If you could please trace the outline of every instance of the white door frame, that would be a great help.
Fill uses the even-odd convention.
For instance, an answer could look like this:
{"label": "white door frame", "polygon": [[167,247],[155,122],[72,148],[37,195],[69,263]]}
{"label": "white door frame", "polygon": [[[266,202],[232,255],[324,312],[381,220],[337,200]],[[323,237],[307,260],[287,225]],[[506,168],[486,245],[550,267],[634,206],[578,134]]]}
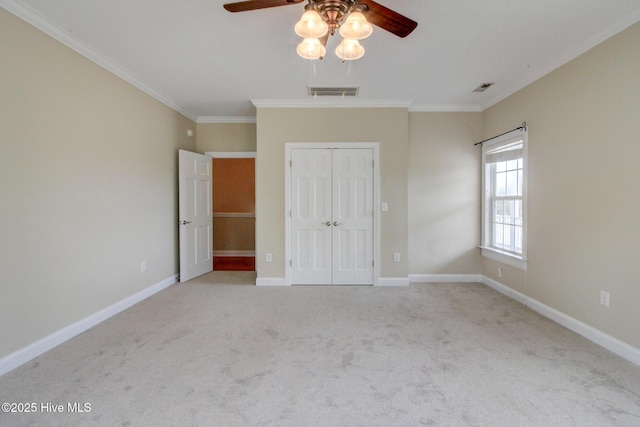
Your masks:
{"label": "white door frame", "polygon": [[210,157],[215,158],[257,158],[257,152],[205,152],[204,154]]}
{"label": "white door frame", "polygon": [[373,225],[373,257],[374,261],[373,276],[373,286],[378,285],[380,274],[380,230],[381,226],[380,205],[380,177],[379,142],[339,142],[341,143],[321,142],[302,143],[300,142],[289,142],[285,144],[285,285],[291,286],[292,235],[291,230],[291,212],[292,208],[291,191],[291,169],[290,165],[292,152],[293,149],[306,148],[337,149],[342,148],[367,148],[372,149],[374,162],[373,173],[373,210],[374,214]]}
{"label": "white door frame", "polygon": [[[209,151],[204,153],[206,155],[214,159],[218,158],[227,159],[237,159],[250,158],[257,159],[257,152],[221,152],[215,151],[213,152]],[[215,251],[214,249],[212,256],[239,256],[256,257],[256,251]],[[247,218],[256,218],[256,214],[231,213],[220,215],[214,212],[213,215],[214,218],[221,216],[229,218],[231,217],[240,218],[238,217]],[[254,240],[254,248],[256,247],[256,243]]]}

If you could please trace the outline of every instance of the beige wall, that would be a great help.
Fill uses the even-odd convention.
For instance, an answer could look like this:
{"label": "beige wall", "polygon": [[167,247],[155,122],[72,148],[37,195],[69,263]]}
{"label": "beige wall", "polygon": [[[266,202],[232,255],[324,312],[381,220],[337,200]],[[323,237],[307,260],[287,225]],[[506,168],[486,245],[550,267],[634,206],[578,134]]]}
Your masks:
{"label": "beige wall", "polygon": [[481,262],[478,246],[480,240],[480,187],[481,173],[479,161],[480,149],[473,145],[482,137],[482,113],[411,113],[409,123],[408,198],[409,258],[409,273],[414,274],[480,274]]}
{"label": "beige wall", "polygon": [[[186,129],[196,127],[194,123],[0,8],[0,26],[6,43],[0,43],[0,195],[0,337],[0,358],[154,284],[177,274],[177,148],[195,150],[195,141],[186,137]],[[148,271],[141,273],[139,263],[146,260]]]}
{"label": "beige wall", "polygon": [[[404,108],[366,108],[358,109],[346,108],[328,109],[258,108],[257,120],[256,207],[257,220],[256,229],[256,259],[259,278],[284,278],[285,231],[284,164],[286,142],[380,142],[381,201],[389,203],[389,211],[381,213],[381,277],[407,277],[408,272],[407,239],[407,173],[408,151],[408,111]],[[401,263],[393,263],[393,252],[401,252]],[[273,262],[265,263],[265,255],[268,251],[273,254]]]}
{"label": "beige wall", "polygon": [[219,152],[256,152],[256,123],[198,123],[196,128],[197,150],[200,153],[220,151]]}
{"label": "beige wall", "polygon": [[[496,278],[497,263],[487,260],[483,261],[483,273],[540,301],[635,347],[640,349],[640,309],[640,263],[638,259],[640,240],[640,126],[640,85],[637,80],[640,75],[640,24],[636,24],[484,112],[484,135],[490,136],[512,128],[526,120],[529,125],[528,269],[527,274],[505,267],[505,278]],[[610,291],[610,309],[599,304],[600,290]]]}

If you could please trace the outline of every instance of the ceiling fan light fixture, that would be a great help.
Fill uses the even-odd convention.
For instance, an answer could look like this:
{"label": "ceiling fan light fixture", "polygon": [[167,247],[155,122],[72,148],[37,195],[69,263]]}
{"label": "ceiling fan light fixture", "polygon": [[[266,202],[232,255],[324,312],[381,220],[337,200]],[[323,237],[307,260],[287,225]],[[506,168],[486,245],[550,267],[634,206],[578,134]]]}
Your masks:
{"label": "ceiling fan light fixture", "polygon": [[335,51],[336,55],[343,61],[351,60],[355,60],[360,58],[364,55],[365,49],[359,44],[358,40],[350,39],[345,38],[337,47]]}
{"label": "ceiling fan light fixture", "polygon": [[300,20],[296,23],[295,28],[296,34],[305,39],[316,39],[321,37],[327,33],[329,28],[327,23],[322,18],[318,12],[314,10],[305,11]]}
{"label": "ceiling fan light fixture", "polygon": [[326,49],[317,38],[305,38],[297,47],[296,51],[302,58],[314,60],[316,59],[320,59],[326,55]]}
{"label": "ceiling fan light fixture", "polygon": [[369,37],[373,31],[372,25],[368,23],[364,15],[358,11],[351,12],[345,22],[340,27],[339,34],[346,39],[360,40]]}

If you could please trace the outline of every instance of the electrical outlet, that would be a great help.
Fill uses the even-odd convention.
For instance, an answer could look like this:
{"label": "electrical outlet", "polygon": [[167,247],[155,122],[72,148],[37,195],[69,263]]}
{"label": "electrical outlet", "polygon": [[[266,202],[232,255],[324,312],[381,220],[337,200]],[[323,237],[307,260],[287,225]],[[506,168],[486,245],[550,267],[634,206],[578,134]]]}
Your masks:
{"label": "electrical outlet", "polygon": [[503,272],[502,267],[497,267],[497,273],[499,278],[502,278],[503,274]]}
{"label": "electrical outlet", "polygon": [[393,261],[396,262],[400,262],[400,253],[394,253],[393,256]]}
{"label": "electrical outlet", "polygon": [[601,291],[600,296],[600,301],[601,305],[606,306],[604,307],[609,307],[609,296],[610,298],[609,292],[603,291]]}
{"label": "electrical outlet", "polygon": [[388,203],[386,202],[382,202],[381,205],[381,210],[385,212],[388,211]]}
{"label": "electrical outlet", "polygon": [[272,253],[266,253],[266,262],[272,262]]}

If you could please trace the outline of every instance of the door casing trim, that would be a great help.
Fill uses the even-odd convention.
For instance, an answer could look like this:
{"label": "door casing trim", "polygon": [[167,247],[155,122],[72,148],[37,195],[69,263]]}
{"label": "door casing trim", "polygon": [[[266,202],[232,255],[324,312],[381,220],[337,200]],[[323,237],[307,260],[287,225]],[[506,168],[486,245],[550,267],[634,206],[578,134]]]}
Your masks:
{"label": "door casing trim", "polygon": [[380,234],[381,226],[380,203],[380,169],[379,146],[379,142],[287,142],[285,145],[285,267],[285,286],[291,286],[291,272],[292,248],[291,217],[290,213],[292,209],[291,200],[291,169],[290,165],[293,149],[341,149],[372,149],[373,153],[373,209],[374,216],[373,223],[373,258],[374,262],[373,273],[373,286],[379,285],[380,271]]}

